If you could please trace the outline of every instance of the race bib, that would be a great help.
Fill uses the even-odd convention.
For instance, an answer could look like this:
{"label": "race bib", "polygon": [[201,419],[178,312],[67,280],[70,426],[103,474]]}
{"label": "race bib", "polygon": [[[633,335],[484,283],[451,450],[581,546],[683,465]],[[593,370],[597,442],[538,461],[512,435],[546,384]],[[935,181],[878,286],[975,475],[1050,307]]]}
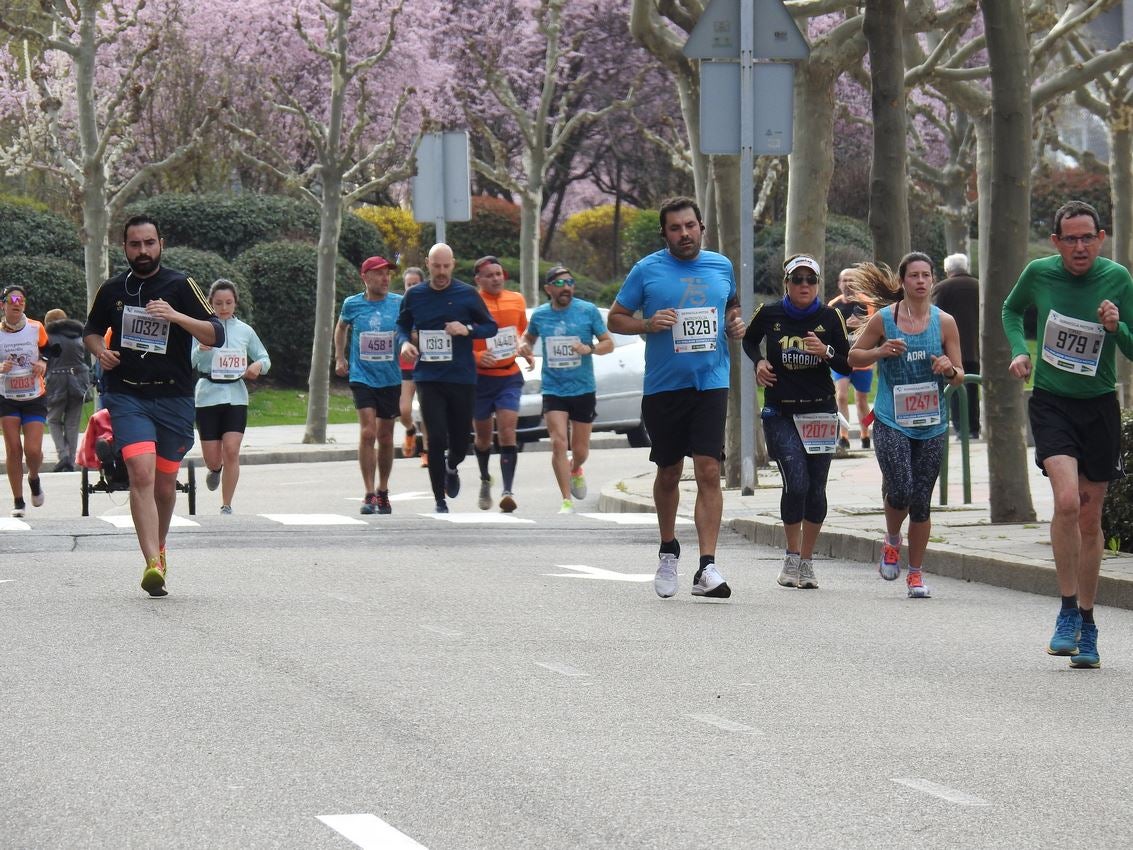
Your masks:
{"label": "race bib", "polygon": [[1044,332],[1041,355],[1043,360],[1061,370],[1091,376],[1096,374],[1105,337],[1104,325],[1068,317],[1051,310],[1048,316]]}
{"label": "race bib", "polygon": [[37,397],[39,393],[39,386],[34,372],[30,370],[14,370],[4,374],[3,393],[4,397],[11,400],[29,400]]}
{"label": "race bib", "polygon": [[144,308],[135,306],[123,306],[121,347],[146,352],[164,354],[167,350],[170,328],[170,322],[166,319],[150,316]]}
{"label": "race bib", "polygon": [[581,363],[581,356],[574,350],[573,346],[581,341],[578,336],[552,336],[546,338],[546,365],[550,368],[562,369],[578,367]]}
{"label": "race bib", "polygon": [[516,326],[501,327],[495,336],[485,340],[487,349],[497,360],[515,357],[518,349],[518,335]]}
{"label": "race bib", "polygon": [[452,360],[452,338],[446,331],[442,330],[419,330],[419,346],[420,360],[426,362],[443,362]]}
{"label": "race bib", "polygon": [[393,360],[394,356],[395,330],[387,331],[364,331],[359,334],[359,359],[364,362],[389,362]]}
{"label": "race bib", "polygon": [[677,320],[672,329],[674,348],[675,353],[706,352],[716,351],[718,332],[717,308],[680,309],[676,310]]}
{"label": "race bib", "polygon": [[247,369],[248,364],[246,350],[222,348],[214,350],[210,370],[210,377],[215,380],[226,381],[233,381],[242,378]]}
{"label": "race bib", "polygon": [[925,383],[899,385],[893,388],[893,398],[896,422],[899,426],[906,427],[927,426],[939,424],[941,420],[939,385],[935,382],[930,381]]}
{"label": "race bib", "polygon": [[805,451],[809,454],[834,453],[836,449],[838,430],[838,415],[834,413],[812,413],[808,414],[795,414],[793,418],[796,429],[802,441]]}

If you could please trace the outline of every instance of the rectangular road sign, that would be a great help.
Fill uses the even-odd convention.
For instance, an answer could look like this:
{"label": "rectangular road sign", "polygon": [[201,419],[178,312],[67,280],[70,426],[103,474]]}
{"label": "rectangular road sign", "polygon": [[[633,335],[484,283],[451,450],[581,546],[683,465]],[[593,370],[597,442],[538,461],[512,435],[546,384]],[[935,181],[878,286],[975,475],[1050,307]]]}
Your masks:
{"label": "rectangular road sign", "polygon": [[[700,141],[701,152],[707,154],[739,154],[741,141],[740,64],[735,62],[706,62],[701,62]],[[791,152],[793,141],[793,103],[794,65],[789,63],[758,63],[753,66],[754,84],[753,112],[754,122],[753,153],[757,155],[785,155]]]}
{"label": "rectangular road sign", "polygon": [[417,152],[417,174],[412,180],[412,201],[415,220],[419,222],[454,221],[467,221],[471,219],[469,142],[467,131],[452,131],[441,133],[428,133],[423,136]]}
{"label": "rectangular road sign", "polygon": [[[740,0],[711,0],[686,41],[683,52],[686,57],[704,59],[739,59],[741,50],[740,27]],[[809,47],[782,0],[754,0],[754,31],[753,58],[780,61],[805,60],[809,54]]]}

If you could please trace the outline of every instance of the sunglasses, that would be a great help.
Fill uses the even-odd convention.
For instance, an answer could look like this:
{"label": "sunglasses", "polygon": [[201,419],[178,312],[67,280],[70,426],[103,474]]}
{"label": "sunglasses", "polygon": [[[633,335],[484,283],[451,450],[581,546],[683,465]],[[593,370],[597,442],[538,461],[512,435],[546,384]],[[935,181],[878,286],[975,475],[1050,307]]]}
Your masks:
{"label": "sunglasses", "polygon": [[24,302],[24,296],[16,291],[8,295],[4,300],[8,303],[15,305],[20,304]]}
{"label": "sunglasses", "polygon": [[816,275],[811,274],[807,275],[791,275],[789,281],[794,284],[799,285],[805,284],[810,285],[817,285],[818,279]]}
{"label": "sunglasses", "polygon": [[575,286],[575,279],[567,277],[569,278],[562,278],[552,281],[549,285],[560,288],[568,286],[572,287]]}

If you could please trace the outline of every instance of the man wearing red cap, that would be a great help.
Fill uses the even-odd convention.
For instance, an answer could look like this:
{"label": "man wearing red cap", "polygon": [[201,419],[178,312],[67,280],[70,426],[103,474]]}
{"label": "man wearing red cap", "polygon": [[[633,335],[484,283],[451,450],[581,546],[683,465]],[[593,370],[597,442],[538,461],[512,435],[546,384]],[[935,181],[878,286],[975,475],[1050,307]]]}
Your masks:
{"label": "man wearing red cap", "polygon": [[392,510],[387,488],[394,455],[394,422],[400,414],[401,372],[397,358],[397,321],[402,295],[389,292],[392,263],[379,255],[366,259],[360,268],[365,290],[344,300],[334,334],[335,370],[338,376],[348,376],[360,424],[359,462],[365,490],[361,514],[390,514]]}

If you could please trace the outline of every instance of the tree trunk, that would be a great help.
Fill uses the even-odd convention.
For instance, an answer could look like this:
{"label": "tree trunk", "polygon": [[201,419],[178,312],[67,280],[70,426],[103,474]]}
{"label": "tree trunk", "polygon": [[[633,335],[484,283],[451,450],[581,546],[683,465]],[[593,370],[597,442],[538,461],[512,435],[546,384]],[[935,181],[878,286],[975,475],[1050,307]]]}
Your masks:
{"label": "tree trunk", "polygon": [[309,394],[306,424],[303,443],[326,443],[327,423],[329,407],[330,370],[332,362],[333,325],[336,296],[336,263],[341,230],[343,205],[341,179],[338,175],[328,175],[324,172],[323,196],[320,219],[320,235],[317,252],[317,287],[315,320],[309,381]]}
{"label": "tree trunk", "polygon": [[873,240],[875,258],[895,268],[903,255],[909,250],[910,236],[908,208],[907,151],[903,45],[904,31],[904,0],[866,0],[863,28],[869,51],[874,132],[868,221]]}
{"label": "tree trunk", "polygon": [[827,64],[812,61],[798,64],[795,77],[793,148],[788,160],[788,181],[785,248],[786,256],[802,252],[810,254],[823,265],[827,219],[827,198],[834,167],[833,140],[835,107],[834,100],[834,81],[837,75]]}
{"label": "tree trunk", "polygon": [[97,4],[86,3],[82,7],[82,14],[79,23],[79,53],[74,57],[75,93],[79,132],[80,154],[83,172],[81,187],[83,222],[81,237],[83,247],[88,306],[93,303],[95,293],[108,276],[108,169],[99,154],[100,137],[97,113],[95,67],[97,55]]}
{"label": "tree trunk", "polygon": [[542,183],[536,181],[535,172],[528,171],[529,179],[520,193],[520,277],[521,291],[528,304],[539,304],[539,283],[538,249],[539,243],[539,216],[542,194]]}
{"label": "tree trunk", "polygon": [[981,4],[986,33],[992,88],[992,113],[991,185],[988,238],[980,247],[995,246],[995,250],[980,250],[982,275],[985,285],[983,337],[984,385],[987,393],[988,457],[996,460],[989,464],[991,519],[997,523],[1031,522],[1035,517],[1028,481],[1021,386],[1008,372],[1010,355],[1000,321],[1001,304],[1026,264],[1030,222],[1032,114],[1028,43],[1021,0],[999,0]]}
{"label": "tree trunk", "polygon": [[[719,252],[731,259],[739,286],[740,262],[740,228],[742,219],[740,208],[739,185],[739,156],[718,156],[712,158],[713,187],[716,198],[715,214],[719,225],[718,232]],[[741,485],[742,463],[741,450],[740,369],[744,367],[740,361],[747,358],[736,344],[729,342],[731,358],[730,387],[725,438],[725,454],[724,473],[725,483],[728,488],[736,488]]]}
{"label": "tree trunk", "polygon": [[[1133,106],[1122,102],[1112,110],[1108,123],[1110,154],[1109,172],[1111,185],[1112,213],[1113,260],[1128,268],[1133,267],[1133,191]],[[1133,402],[1133,365],[1126,357],[1118,357],[1118,393],[1123,408]]]}

